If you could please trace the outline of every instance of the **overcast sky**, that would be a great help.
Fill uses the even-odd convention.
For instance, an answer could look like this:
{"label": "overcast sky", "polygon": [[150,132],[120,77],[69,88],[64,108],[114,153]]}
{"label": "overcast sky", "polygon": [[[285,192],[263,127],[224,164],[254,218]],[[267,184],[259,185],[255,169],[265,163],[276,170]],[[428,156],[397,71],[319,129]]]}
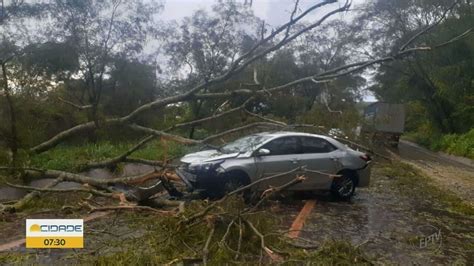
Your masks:
{"label": "overcast sky", "polygon": [[[253,0],[252,9],[257,16],[263,19],[269,24],[273,26],[278,26],[287,21],[292,10],[295,0]],[[165,7],[163,13],[161,14],[164,19],[169,20],[179,20],[184,17],[189,16],[195,11],[199,9],[209,9],[217,0],[165,0]],[[307,7],[319,1],[317,0],[300,0],[300,8],[304,10]],[[332,4],[320,10],[322,12],[336,8],[339,4]],[[353,7],[365,2],[368,0],[353,0]],[[340,5],[343,5],[343,1],[340,0]],[[236,0],[238,1],[245,2],[245,0]],[[318,15],[317,11],[314,15]]]}
{"label": "overcast sky", "polygon": [[[288,21],[295,2],[295,0],[253,0],[252,8],[255,15],[265,20],[266,23],[274,27],[278,26]],[[211,6],[218,1],[216,0],[165,0],[164,5],[164,9],[160,16],[165,20],[174,20],[178,21],[185,17],[192,15],[192,13],[199,9],[205,9],[210,10]],[[321,14],[334,9],[344,4],[344,1],[339,1],[340,3],[331,4],[322,8],[310,16],[307,17],[308,20],[313,20]],[[303,10],[316,2],[319,2],[323,0],[300,0],[300,9]],[[375,97],[369,91],[364,91],[364,101],[376,101]],[[370,0],[353,0],[352,9],[356,8],[360,5]],[[352,18],[352,13],[341,13],[339,18],[348,19]],[[245,2],[245,0],[236,0],[238,1]]]}

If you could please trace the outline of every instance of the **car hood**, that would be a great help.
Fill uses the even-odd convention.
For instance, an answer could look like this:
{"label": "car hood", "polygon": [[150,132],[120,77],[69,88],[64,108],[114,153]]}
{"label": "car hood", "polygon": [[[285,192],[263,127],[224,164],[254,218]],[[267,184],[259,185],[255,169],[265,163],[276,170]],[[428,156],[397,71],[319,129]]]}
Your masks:
{"label": "car hood", "polygon": [[220,160],[237,157],[239,154],[238,152],[234,153],[227,154],[220,152],[217,150],[204,150],[206,151],[202,151],[194,153],[188,154],[181,158],[181,162],[186,163],[193,164],[197,164],[210,162],[218,160]]}

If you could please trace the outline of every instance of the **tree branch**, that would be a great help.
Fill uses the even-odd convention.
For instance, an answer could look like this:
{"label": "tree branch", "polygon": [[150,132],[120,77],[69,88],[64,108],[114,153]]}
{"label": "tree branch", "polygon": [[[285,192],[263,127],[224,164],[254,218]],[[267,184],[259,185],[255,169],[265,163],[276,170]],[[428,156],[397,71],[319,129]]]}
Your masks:
{"label": "tree branch", "polygon": [[449,8],[445,10],[440,18],[432,24],[428,26],[424,29],[420,31],[409,39],[409,40],[400,47],[399,52],[401,52],[403,51],[418,38],[439,24],[443,20],[445,19],[447,15],[458,3],[458,1],[456,0]]}
{"label": "tree branch", "polygon": [[[328,4],[338,2],[335,0],[326,0],[311,7],[291,21],[278,28],[278,29],[255,45],[251,50],[237,59],[227,72],[210,80],[203,81],[185,93],[178,95],[156,100],[139,107],[127,115],[119,118],[107,119],[101,122],[105,125],[121,125],[133,122],[136,117],[141,114],[152,109],[163,107],[169,104],[190,100],[195,94],[204,88],[227,80],[247,67],[251,63],[280,48],[296,38],[300,35],[318,26],[328,18],[337,13],[344,11],[349,7],[348,2],[342,7],[330,12],[325,15],[315,23],[307,27],[292,35],[288,38],[254,55],[254,52],[258,47],[274,38],[289,26],[300,20],[312,11]],[[59,133],[50,139],[30,149],[35,153],[41,153],[53,147],[62,141],[74,135],[86,131],[95,130],[96,124],[92,121],[74,127]],[[240,64],[244,59],[245,63]]]}
{"label": "tree branch", "polygon": [[64,99],[60,97],[58,97],[58,100],[62,102],[72,106],[80,110],[84,110],[89,109],[93,107],[92,105],[78,105],[70,101]]}
{"label": "tree branch", "polygon": [[11,187],[27,190],[31,191],[48,192],[62,193],[75,192],[84,192],[93,194],[99,196],[108,197],[112,197],[113,195],[112,193],[108,193],[97,190],[90,188],[77,188],[61,189],[49,188],[45,187],[41,188],[36,187],[19,185],[6,182],[7,185]]}

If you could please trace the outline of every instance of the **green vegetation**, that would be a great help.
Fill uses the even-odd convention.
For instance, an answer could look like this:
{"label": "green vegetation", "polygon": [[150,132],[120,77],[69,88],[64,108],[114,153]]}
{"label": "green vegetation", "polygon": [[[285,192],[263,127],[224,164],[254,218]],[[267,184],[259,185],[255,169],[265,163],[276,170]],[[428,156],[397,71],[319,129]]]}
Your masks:
{"label": "green vegetation", "polygon": [[450,154],[467,157],[473,159],[474,159],[474,129],[471,129],[470,131],[464,134],[451,134],[443,135],[439,140],[432,143],[431,146],[434,150],[438,150],[446,152]]}
{"label": "green vegetation", "polygon": [[0,264],[5,265],[16,265],[23,264],[27,263],[29,259],[33,256],[29,254],[25,254],[24,252],[6,252],[4,253],[0,253]]}
{"label": "green vegetation", "polygon": [[405,138],[413,141],[433,150],[445,152],[453,155],[466,157],[474,160],[474,128],[464,134],[447,134],[443,135],[439,133],[434,133],[433,130],[428,127],[424,127],[420,129],[420,132],[413,132],[409,133],[404,136]]}
{"label": "green vegetation", "polygon": [[320,248],[313,252],[308,253],[304,252],[305,254],[300,258],[302,262],[310,262],[315,263],[318,265],[373,265],[370,261],[360,250],[360,249],[354,246],[350,243],[346,241],[329,240],[323,243]]}
{"label": "green vegetation", "polygon": [[[32,157],[30,162],[31,166],[40,168],[60,170],[77,170],[80,166],[90,162],[95,162],[118,156],[125,152],[137,143],[131,142],[126,142],[114,143],[106,142],[89,143],[70,145],[62,145],[43,153]],[[173,142],[164,143],[157,140],[149,142],[146,146],[132,154],[131,158],[137,158],[151,160],[160,160],[176,158],[182,155],[185,150],[184,146]]]}
{"label": "green vegetation", "polygon": [[77,203],[89,196],[89,194],[83,192],[69,193],[66,198],[64,193],[43,193],[42,197],[37,197],[33,200],[29,201],[22,209],[22,213],[27,214],[41,212],[49,212],[57,214],[62,212],[61,211],[68,208],[76,207]]}

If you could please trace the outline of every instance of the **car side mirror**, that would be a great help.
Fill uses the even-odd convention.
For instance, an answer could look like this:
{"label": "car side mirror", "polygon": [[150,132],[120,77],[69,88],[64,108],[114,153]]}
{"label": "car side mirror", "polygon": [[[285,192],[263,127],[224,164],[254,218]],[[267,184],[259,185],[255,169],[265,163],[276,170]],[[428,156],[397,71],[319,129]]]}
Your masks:
{"label": "car side mirror", "polygon": [[263,148],[258,150],[257,151],[256,155],[259,156],[269,155],[270,154],[270,150]]}

